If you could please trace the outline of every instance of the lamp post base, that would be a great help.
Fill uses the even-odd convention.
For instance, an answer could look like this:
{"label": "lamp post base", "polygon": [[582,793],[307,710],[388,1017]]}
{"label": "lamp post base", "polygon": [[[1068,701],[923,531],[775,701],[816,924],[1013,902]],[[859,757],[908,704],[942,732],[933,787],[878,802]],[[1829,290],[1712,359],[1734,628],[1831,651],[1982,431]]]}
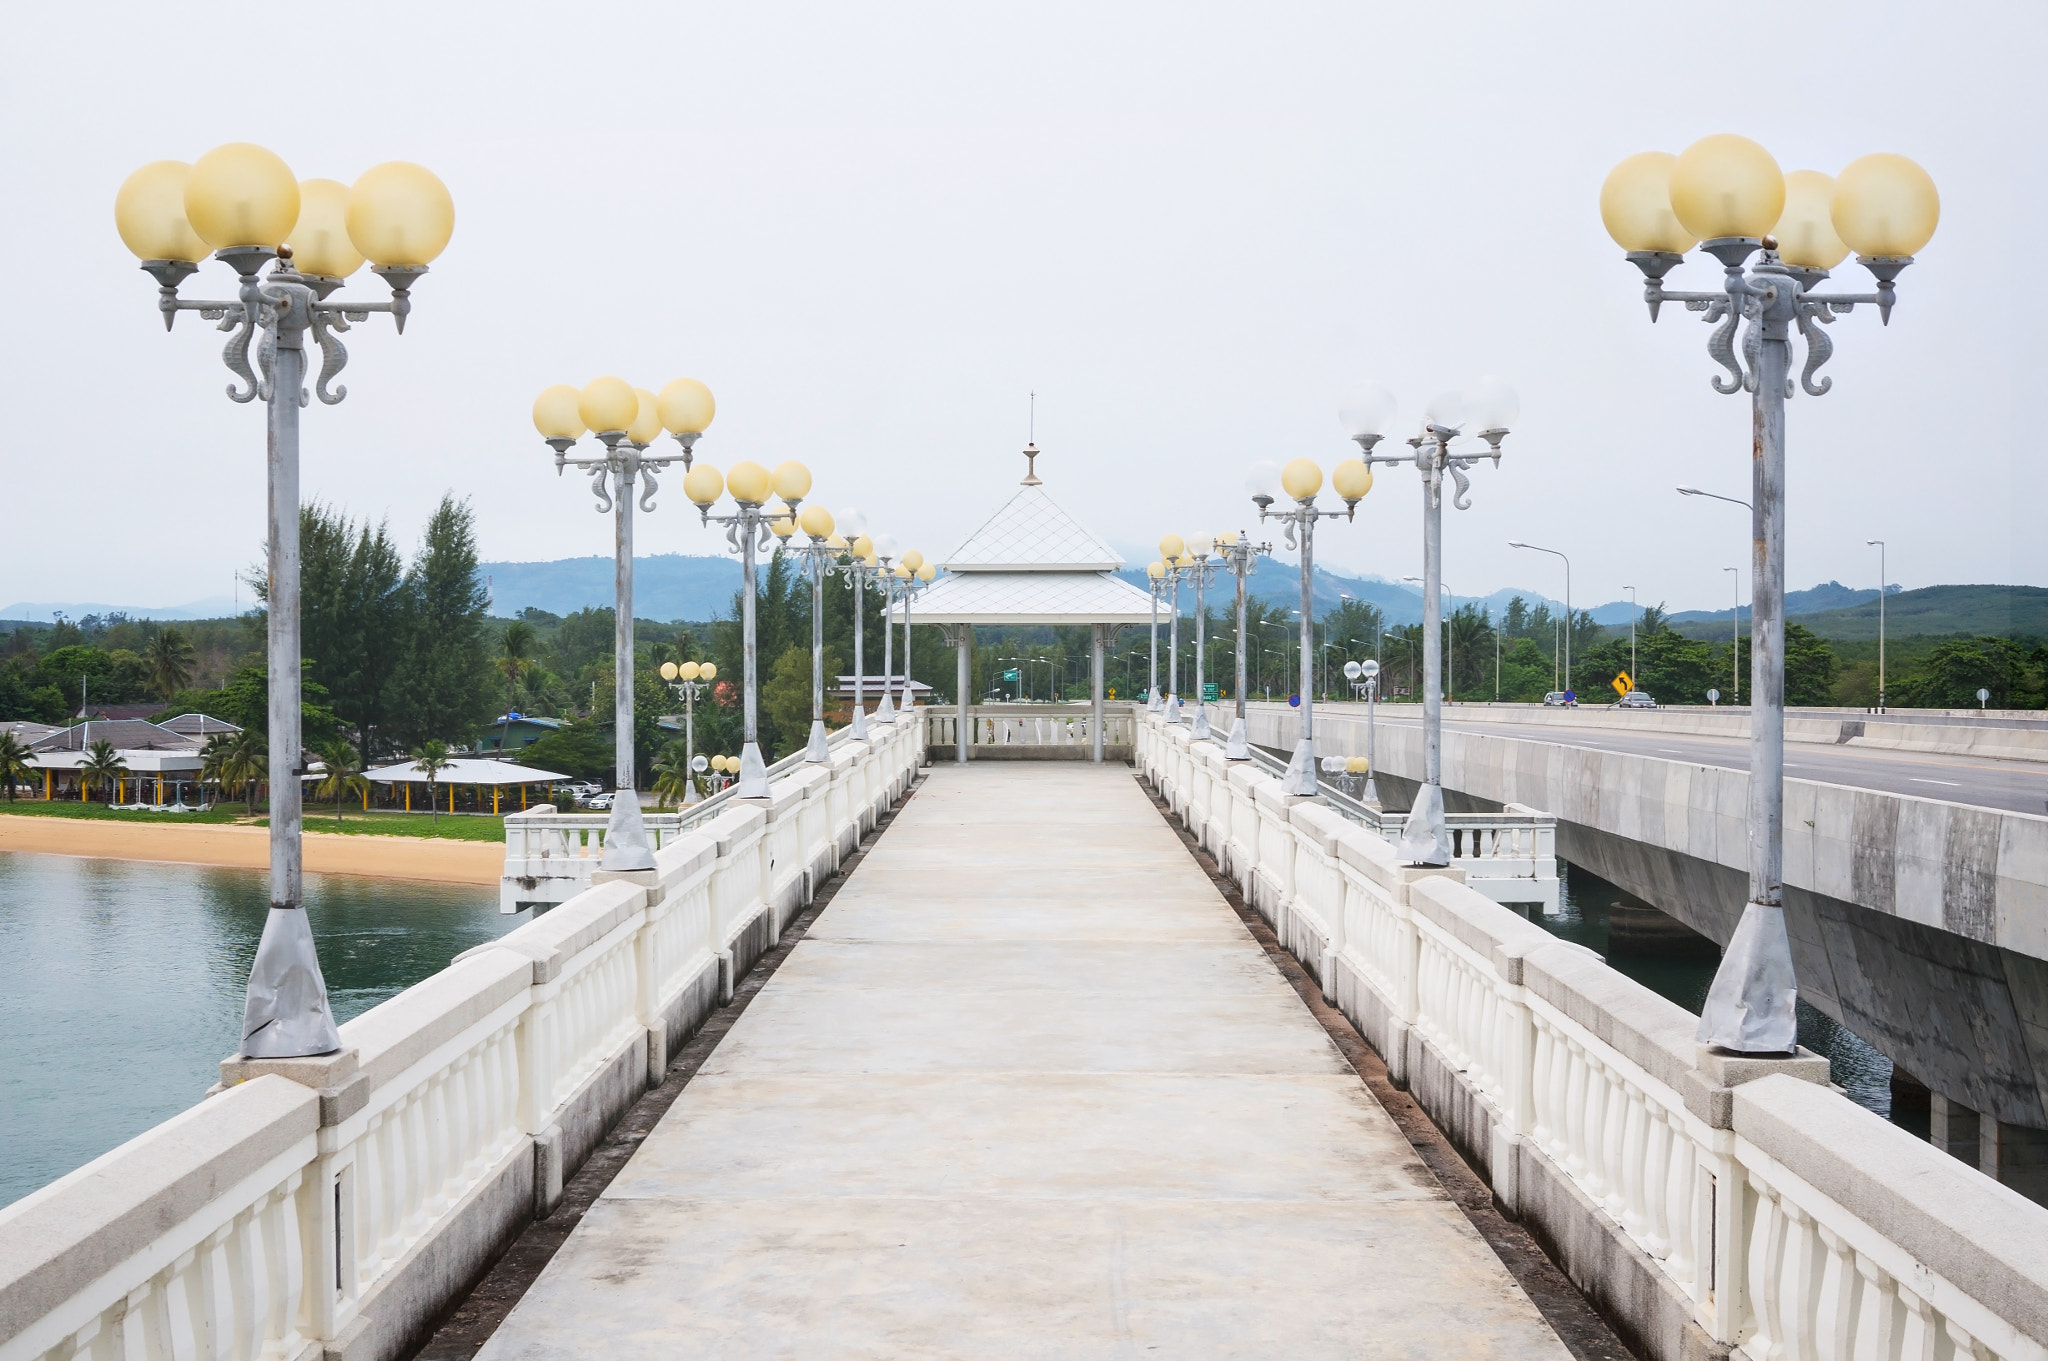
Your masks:
{"label": "lamp post base", "polygon": [[735,797],[743,799],[766,798],[770,796],[770,789],[765,766],[756,743],[749,741],[743,746]]}
{"label": "lamp post base", "polygon": [[1164,703],[1156,687],[1150,691],[1147,703],[1148,711],[1156,713],[1161,711]]}
{"label": "lamp post base", "polygon": [[1225,759],[1230,761],[1249,760],[1250,756],[1246,720],[1238,716],[1233,722],[1231,730],[1225,745]]}
{"label": "lamp post base", "polygon": [[655,863],[636,789],[620,788],[614,792],[599,867],[606,872],[629,872],[655,869]]}
{"label": "lamp post base", "polygon": [[1422,867],[1447,867],[1451,861],[1451,851],[1445,820],[1442,791],[1440,785],[1424,783],[1420,788],[1405,821],[1403,833],[1396,849],[1398,854],[1411,865]]}
{"label": "lamp post base", "polygon": [[850,725],[852,740],[863,741],[868,740],[867,717],[864,707],[857,703],[853,711]]}
{"label": "lamp post base", "polygon": [[885,692],[873,716],[875,722],[885,724],[894,724],[896,717],[896,713],[889,697]]}
{"label": "lamp post base", "polygon": [[1171,695],[1165,702],[1165,722],[1169,724],[1179,724],[1182,720],[1182,707],[1180,699],[1177,695]]}
{"label": "lamp post base", "polygon": [[1195,738],[1207,740],[1211,737],[1211,727],[1207,709],[1205,704],[1198,704],[1195,709],[1192,725],[1192,734]]}
{"label": "lamp post base", "polygon": [[1698,1042],[1738,1053],[1783,1055],[1793,1053],[1797,1043],[1796,984],[1783,908],[1751,901],[1747,904],[1707,993],[1697,1034]]}
{"label": "lamp post base", "polygon": [[827,731],[822,719],[814,719],[810,731],[804,759],[809,763],[824,763],[830,759]]}
{"label": "lamp post base", "polygon": [[1286,771],[1282,777],[1282,793],[1289,796],[1314,797],[1319,793],[1312,740],[1304,738],[1298,743]]}
{"label": "lamp post base", "polygon": [[308,1057],[337,1051],[342,1047],[328,1001],[313,939],[304,909],[273,906],[268,914],[250,972],[243,1028],[242,1056],[255,1059]]}

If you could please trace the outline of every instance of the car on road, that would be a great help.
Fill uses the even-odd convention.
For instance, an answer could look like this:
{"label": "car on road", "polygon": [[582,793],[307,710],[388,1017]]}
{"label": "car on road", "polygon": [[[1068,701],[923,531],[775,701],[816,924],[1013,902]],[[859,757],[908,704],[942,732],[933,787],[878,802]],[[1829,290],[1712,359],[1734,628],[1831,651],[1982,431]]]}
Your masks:
{"label": "car on road", "polygon": [[1576,698],[1574,693],[1569,691],[1553,691],[1545,694],[1543,702],[1546,707],[1563,707],[1576,705]]}
{"label": "car on road", "polygon": [[582,801],[584,807],[595,810],[609,810],[612,806],[614,794],[610,793],[598,793],[585,797]]}
{"label": "car on road", "polygon": [[1657,704],[1653,697],[1645,692],[1638,690],[1633,690],[1620,698],[1618,708],[1634,708],[1653,709],[1657,708]]}

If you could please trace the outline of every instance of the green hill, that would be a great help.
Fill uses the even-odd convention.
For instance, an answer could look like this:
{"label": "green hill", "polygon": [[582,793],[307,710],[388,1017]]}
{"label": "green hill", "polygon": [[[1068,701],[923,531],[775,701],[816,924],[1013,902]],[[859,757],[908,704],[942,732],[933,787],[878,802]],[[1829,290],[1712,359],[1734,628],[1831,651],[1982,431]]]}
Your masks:
{"label": "green hill", "polygon": [[[1991,635],[2014,637],[2048,637],[2048,587],[1972,584],[1930,586],[1891,595],[1885,602],[1885,630],[1890,636]],[[1867,602],[1843,608],[1788,615],[1823,638],[1839,641],[1875,640],[1878,633],[1878,605],[1874,597]],[[1728,623],[1724,620],[1717,623],[1687,622],[1676,626],[1685,635],[1712,640],[1725,637]]]}

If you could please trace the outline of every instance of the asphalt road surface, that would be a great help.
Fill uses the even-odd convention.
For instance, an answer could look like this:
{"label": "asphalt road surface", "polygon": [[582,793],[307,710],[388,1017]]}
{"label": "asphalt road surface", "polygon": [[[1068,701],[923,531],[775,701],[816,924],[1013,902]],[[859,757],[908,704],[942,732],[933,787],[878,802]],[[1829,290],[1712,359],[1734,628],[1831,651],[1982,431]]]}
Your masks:
{"label": "asphalt road surface", "polygon": [[[1787,741],[1785,750],[1788,777],[2040,815],[2048,812],[2048,763],[2005,761],[1949,755]],[[1638,735],[1613,727],[1577,729],[1554,725],[1493,722],[1459,723],[1453,710],[1445,715],[1444,730],[1506,737],[1654,757],[1748,771],[1747,738],[1671,734],[1652,730]],[[1392,726],[1419,726],[1419,718],[1393,717],[1383,708],[1377,721]]]}

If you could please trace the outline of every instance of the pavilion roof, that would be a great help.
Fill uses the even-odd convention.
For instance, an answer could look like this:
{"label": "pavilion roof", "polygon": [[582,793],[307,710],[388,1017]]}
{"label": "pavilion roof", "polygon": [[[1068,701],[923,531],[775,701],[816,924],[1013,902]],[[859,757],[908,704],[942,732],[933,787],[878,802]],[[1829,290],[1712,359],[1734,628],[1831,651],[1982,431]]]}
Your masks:
{"label": "pavilion roof", "polygon": [[[1121,579],[1112,572],[976,571],[942,577],[913,603],[911,618],[915,623],[958,623],[982,625],[1070,625],[1093,624],[1136,625],[1148,623],[1154,615],[1151,594]],[[891,611],[891,619],[901,619],[900,601]]]}
{"label": "pavilion roof", "polygon": [[1061,507],[1041,485],[1023,485],[939,565],[949,573],[1005,572],[1109,572],[1125,565],[1121,556]]}
{"label": "pavilion roof", "polygon": [[[504,761],[482,758],[454,758],[433,777],[438,785],[517,785],[550,783],[569,779],[567,775],[539,770]],[[365,778],[378,783],[427,783],[429,779],[416,762],[389,765],[364,772]]]}

